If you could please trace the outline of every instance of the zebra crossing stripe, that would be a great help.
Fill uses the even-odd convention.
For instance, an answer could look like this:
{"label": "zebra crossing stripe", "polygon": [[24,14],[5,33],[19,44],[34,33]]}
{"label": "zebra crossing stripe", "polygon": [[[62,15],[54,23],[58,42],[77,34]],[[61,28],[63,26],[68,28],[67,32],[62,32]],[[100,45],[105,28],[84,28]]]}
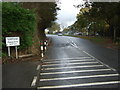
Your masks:
{"label": "zebra crossing stripe", "polygon": [[90,58],[92,57],[76,57],[72,58],[66,58],[54,59],[46,59],[42,61],[57,61],[65,59],[68,60],[77,59],[81,59]]}
{"label": "zebra crossing stripe", "polygon": [[81,68],[94,67],[103,67],[105,65],[83,65],[81,66],[74,66],[64,67],[60,67],[48,68],[43,68],[40,70],[54,70],[61,69],[65,69],[72,68],[70,69],[75,68]]}
{"label": "zebra crossing stripe", "polygon": [[119,84],[120,82],[120,81],[108,81],[104,82],[99,82],[87,83],[77,84],[67,85],[63,85],[53,86],[49,86],[37,87],[37,89],[44,89],[57,88],[61,88],[74,87],[79,87],[86,86],[90,86],[103,85],[115,84]]}
{"label": "zebra crossing stripe", "polygon": [[120,74],[105,74],[101,75],[94,75],[84,76],[80,76],[70,77],[58,78],[54,78],[44,79],[40,79],[40,81],[45,81],[58,80],[62,80],[75,79],[86,78],[90,78],[99,77],[97,78],[102,77],[114,76],[118,76]]}
{"label": "zebra crossing stripe", "polygon": [[[88,64],[92,63],[92,64],[96,63],[100,63],[98,62],[94,61],[96,62],[83,62],[71,63],[67,63],[67,65],[71,65],[80,64]],[[62,65],[61,63],[59,64],[54,64],[42,65],[43,66],[51,66]]]}
{"label": "zebra crossing stripe", "polygon": [[51,61],[47,62],[45,60],[45,63],[54,63],[67,62],[76,62],[81,61],[79,62],[84,61],[94,61],[94,59],[86,59],[78,60],[80,59],[75,60],[77,59],[71,59],[73,60],[61,61],[63,60],[59,61],[53,61],[55,62]]}
{"label": "zebra crossing stripe", "polygon": [[92,70],[84,70],[72,71],[59,72],[55,72],[45,73],[40,73],[40,75],[46,75],[55,74],[59,74],[72,73],[76,73],[85,72],[89,72],[102,71],[108,71],[112,69],[94,69]]}

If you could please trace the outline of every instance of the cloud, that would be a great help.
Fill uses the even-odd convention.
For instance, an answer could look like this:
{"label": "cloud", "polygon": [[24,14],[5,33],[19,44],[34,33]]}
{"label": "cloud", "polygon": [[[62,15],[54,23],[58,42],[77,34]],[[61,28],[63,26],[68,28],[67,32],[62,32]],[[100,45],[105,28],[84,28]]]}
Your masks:
{"label": "cloud", "polygon": [[73,5],[75,5],[79,3],[83,3],[83,1],[81,0],[60,0],[61,4],[60,5],[60,9],[62,9],[57,12],[58,13],[57,18],[58,18],[56,22],[57,22],[62,25],[60,26],[62,27],[66,27],[72,24],[76,21],[76,16],[79,12],[79,9],[74,7]]}

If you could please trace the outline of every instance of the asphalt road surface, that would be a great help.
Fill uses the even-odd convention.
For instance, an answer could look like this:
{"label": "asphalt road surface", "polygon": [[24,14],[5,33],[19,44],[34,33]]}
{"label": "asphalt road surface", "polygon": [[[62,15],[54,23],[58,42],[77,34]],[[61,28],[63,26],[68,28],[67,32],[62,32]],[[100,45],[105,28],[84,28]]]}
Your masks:
{"label": "asphalt road surface", "polygon": [[[42,61],[43,61],[41,69],[41,71],[39,74],[38,82],[36,82],[37,89],[47,89],[66,88],[110,88],[119,88],[120,81],[119,78],[119,72],[118,65],[119,67],[118,56],[118,51],[102,47],[103,46],[98,45],[87,40],[82,39],[73,37],[63,36],[52,35],[48,35],[52,40],[52,45],[48,47],[48,49]],[[33,84],[35,81],[36,80],[33,80]]]}

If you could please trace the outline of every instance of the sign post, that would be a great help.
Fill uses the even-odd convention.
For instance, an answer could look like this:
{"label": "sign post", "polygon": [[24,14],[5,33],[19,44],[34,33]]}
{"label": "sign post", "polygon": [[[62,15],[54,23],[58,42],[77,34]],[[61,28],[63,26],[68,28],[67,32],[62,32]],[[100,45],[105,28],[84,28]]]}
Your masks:
{"label": "sign post", "polygon": [[6,37],[6,45],[8,48],[8,56],[10,56],[10,46],[15,46],[16,55],[16,59],[18,59],[18,55],[17,46],[21,45],[20,44],[20,38],[18,37]]}
{"label": "sign post", "polygon": [[15,46],[16,52],[16,59],[18,59],[18,55],[17,46]]}
{"label": "sign post", "polygon": [[10,47],[8,45],[8,55],[10,58]]}

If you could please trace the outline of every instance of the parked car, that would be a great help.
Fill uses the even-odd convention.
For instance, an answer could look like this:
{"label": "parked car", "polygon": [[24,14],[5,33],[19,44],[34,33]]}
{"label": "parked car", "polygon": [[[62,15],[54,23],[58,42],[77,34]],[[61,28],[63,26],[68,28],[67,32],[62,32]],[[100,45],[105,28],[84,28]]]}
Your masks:
{"label": "parked car", "polygon": [[58,36],[62,36],[63,34],[62,33],[58,33]]}
{"label": "parked car", "polygon": [[74,35],[82,35],[82,33],[74,33]]}

